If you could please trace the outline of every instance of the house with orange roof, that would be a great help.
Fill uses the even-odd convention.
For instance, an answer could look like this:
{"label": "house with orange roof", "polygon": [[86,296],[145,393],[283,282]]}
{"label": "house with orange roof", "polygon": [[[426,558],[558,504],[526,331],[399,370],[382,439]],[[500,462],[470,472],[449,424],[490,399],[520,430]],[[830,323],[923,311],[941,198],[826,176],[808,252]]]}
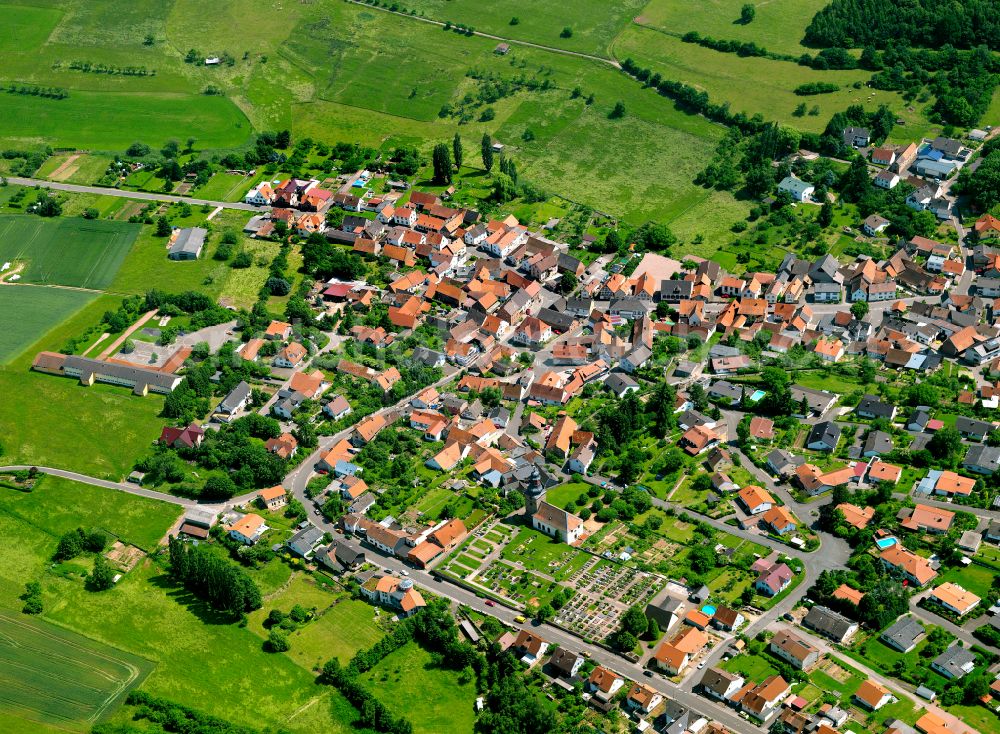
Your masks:
{"label": "house with orange roof", "polygon": [[264,337],[267,339],[284,341],[290,337],[292,332],[292,326],[288,323],[277,321],[272,321],[265,330]]}
{"label": "house with orange roof", "polygon": [[914,531],[936,534],[944,534],[950,529],[956,514],[953,512],[922,504],[917,504],[908,517],[901,522],[901,527]]}
{"label": "house with orange roof", "polygon": [[962,618],[980,604],[981,598],[957,584],[950,582],[945,582],[934,589],[929,596],[930,600]]}
{"label": "house with orange roof", "polygon": [[973,230],[978,240],[983,240],[993,238],[1000,237],[1000,220],[988,213],[982,216],[974,223]]}
{"label": "house with orange roof", "polygon": [[468,445],[463,446],[457,442],[453,442],[448,444],[434,456],[426,461],[426,465],[430,468],[440,471],[448,471],[455,467],[465,456],[469,450]]}
{"label": "house with orange roof", "polygon": [[781,536],[794,532],[797,528],[797,520],[794,515],[783,506],[773,506],[763,514],[762,519],[771,530]]}
{"label": "house with orange roof", "polygon": [[862,683],[852,697],[854,701],[869,711],[877,711],[894,700],[894,698],[885,687],[872,679],[868,679]]}
{"label": "house with orange roof", "polygon": [[308,399],[314,399],[321,395],[329,385],[323,372],[317,369],[310,372],[300,371],[293,374],[289,382],[289,389],[300,393]]}
{"label": "house with orange roof", "polygon": [[864,593],[846,585],[847,584],[841,584],[833,593],[833,598],[848,602],[855,606],[859,605],[864,595]]}
{"label": "house with orange roof", "polygon": [[287,504],[287,494],[285,489],[280,484],[269,488],[258,490],[257,497],[268,510],[274,511]]}
{"label": "house with orange roof", "polygon": [[410,616],[426,605],[424,599],[416,589],[411,579],[407,578],[401,579],[389,575],[384,576],[374,576],[367,580],[360,588],[360,593],[372,602],[398,610],[402,616]]}
{"label": "house with orange roof", "polygon": [[254,513],[249,513],[224,528],[227,533],[234,539],[246,545],[254,545],[269,528],[262,517]]}
{"label": "house with orange roof", "polygon": [[663,701],[663,696],[659,692],[647,685],[638,683],[634,683],[626,696],[625,705],[628,710],[640,712],[644,714],[649,714],[657,708]]}
{"label": "house with orange roof", "polygon": [[377,386],[382,389],[383,393],[388,394],[396,383],[401,379],[401,375],[396,367],[390,367],[375,376],[373,383]]}
{"label": "house with orange roof", "polygon": [[846,522],[853,527],[862,530],[867,527],[874,515],[875,509],[867,506],[862,508],[850,503],[841,503],[836,507],[844,516]]}
{"label": "house with orange roof", "polygon": [[740,709],[755,719],[766,723],[778,712],[780,703],[787,695],[791,689],[790,685],[780,676],[773,674],[748,692],[740,702]]}
{"label": "house with orange roof", "polygon": [[754,485],[747,485],[737,492],[737,499],[740,504],[750,515],[756,515],[764,513],[771,509],[776,504],[774,499],[764,488]]}
{"label": "house with orange roof", "polygon": [[268,439],[265,443],[265,448],[270,452],[275,454],[284,459],[292,458],[297,451],[298,444],[296,439],[291,433],[285,432],[278,437]]}
{"label": "house with orange roof", "polygon": [[238,351],[242,358],[249,361],[256,361],[260,349],[265,342],[263,339],[257,338],[253,338],[242,345]]}
{"label": "house with orange roof", "polygon": [[590,675],[587,681],[586,688],[597,699],[603,703],[609,702],[624,685],[624,679],[612,671],[602,666],[596,666]]}
{"label": "house with orange roof", "polygon": [[358,446],[362,446],[375,438],[380,431],[388,424],[383,414],[377,413],[369,416],[360,422],[355,428],[351,437],[351,442]]}
{"label": "house with orange roof", "polygon": [[405,328],[412,329],[416,327],[418,320],[430,306],[416,296],[410,296],[402,305],[389,307],[388,312],[389,319],[392,324],[400,328]]}
{"label": "house with orange roof", "polygon": [[677,648],[672,643],[664,642],[659,645],[652,658],[652,663],[659,669],[664,672],[669,676],[678,676],[687,668],[691,660],[691,655]]}
{"label": "house with orange roof", "polygon": [[309,356],[309,350],[297,342],[293,342],[285,346],[275,355],[273,363],[275,367],[283,367],[287,369],[294,369],[299,366],[306,357]]}
{"label": "house with orange roof", "polygon": [[874,461],[869,465],[868,472],[868,478],[871,483],[879,483],[884,482],[890,484],[896,484],[900,480],[902,472],[902,468],[898,466],[880,461]]}
{"label": "house with orange roof", "polygon": [[681,437],[678,444],[685,452],[692,456],[696,456],[710,450],[721,443],[722,437],[719,433],[705,426],[693,426],[686,431]]}
{"label": "house with orange roof", "polygon": [[551,451],[564,460],[568,457],[571,451],[573,434],[578,430],[578,426],[575,420],[566,413],[561,413],[554,426],[546,442],[545,447],[546,451]]}
{"label": "house with orange roof", "polygon": [[880,555],[880,560],[885,568],[899,572],[905,580],[919,588],[924,586],[938,576],[928,560],[910,551],[897,542],[885,550]]}
{"label": "house with orange roof", "polygon": [[845,351],[843,342],[839,339],[828,339],[824,337],[817,340],[813,350],[819,357],[825,361],[837,363],[844,355]]}
{"label": "house with orange roof", "polygon": [[313,233],[323,232],[326,227],[325,219],[321,214],[315,213],[308,213],[303,215],[296,221],[295,228],[296,233],[300,236],[307,237]]}

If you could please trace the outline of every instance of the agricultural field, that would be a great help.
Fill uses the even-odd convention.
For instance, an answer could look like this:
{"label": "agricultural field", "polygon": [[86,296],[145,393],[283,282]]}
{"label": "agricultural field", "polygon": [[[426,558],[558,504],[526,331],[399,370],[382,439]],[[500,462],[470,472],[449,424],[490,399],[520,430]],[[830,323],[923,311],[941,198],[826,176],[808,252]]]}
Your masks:
{"label": "agricultural field", "polygon": [[161,145],[171,139],[183,139],[194,135],[203,147],[222,148],[239,146],[249,141],[252,131],[250,123],[237,106],[228,98],[216,96],[72,90],[67,98],[57,99],[5,93],[0,108],[0,142],[8,146],[20,146],[44,142],[54,146],[107,151],[122,150],[135,141],[140,130],[143,141],[153,145]]}
{"label": "agricultural field", "polygon": [[55,153],[37,171],[36,176],[62,182],[85,184],[93,184],[105,173],[111,161],[111,156],[97,155],[80,152]]}
{"label": "agricultural field", "polygon": [[[140,684],[154,667],[152,663],[44,622],[10,612],[0,611],[0,703],[13,720],[5,731],[30,731],[34,723],[46,724],[72,731],[83,731],[111,713],[129,691]],[[20,727],[16,719],[22,719]]]}
{"label": "agricultural field", "polygon": [[474,703],[477,694],[474,679],[462,677],[460,673],[434,666],[432,654],[411,642],[388,656],[362,677],[370,686],[380,700],[397,716],[405,716],[413,725],[415,734],[434,734],[445,731],[457,734],[472,734],[475,717]]}
{"label": "agricultural field", "polygon": [[94,294],[73,290],[24,285],[26,286],[0,286],[0,365],[12,359],[37,340],[38,336],[60,323],[94,299]]}
{"label": "agricultural field", "polygon": [[72,286],[91,289],[103,289],[110,284],[139,233],[139,225],[107,221],[65,217],[48,219],[26,216],[1,216],[0,221],[0,260],[26,263],[20,277],[26,282]]}

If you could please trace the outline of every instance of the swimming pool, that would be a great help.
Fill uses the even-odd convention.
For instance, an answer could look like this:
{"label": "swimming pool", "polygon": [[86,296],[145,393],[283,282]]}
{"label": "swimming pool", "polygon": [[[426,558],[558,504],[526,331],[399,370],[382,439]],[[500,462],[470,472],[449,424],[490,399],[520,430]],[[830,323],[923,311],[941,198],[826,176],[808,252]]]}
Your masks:
{"label": "swimming pool", "polygon": [[713,616],[716,612],[716,607],[712,605],[706,605],[702,607],[701,611],[705,613],[705,614],[709,616]]}
{"label": "swimming pool", "polygon": [[876,545],[879,549],[884,550],[896,544],[897,543],[897,539],[893,537],[888,537],[875,540]]}
{"label": "swimming pool", "polygon": [[760,389],[756,390],[750,395],[749,400],[751,402],[756,402],[762,399],[766,394],[766,392]]}

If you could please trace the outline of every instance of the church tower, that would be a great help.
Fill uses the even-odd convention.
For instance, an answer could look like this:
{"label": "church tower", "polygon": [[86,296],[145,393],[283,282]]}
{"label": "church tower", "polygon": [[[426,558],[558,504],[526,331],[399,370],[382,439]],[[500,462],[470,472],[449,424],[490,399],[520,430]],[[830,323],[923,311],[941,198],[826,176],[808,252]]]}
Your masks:
{"label": "church tower", "polygon": [[525,496],[526,508],[525,513],[530,523],[530,518],[538,512],[539,504],[545,500],[545,490],[542,484],[540,473],[537,467],[533,467],[532,472],[522,490]]}

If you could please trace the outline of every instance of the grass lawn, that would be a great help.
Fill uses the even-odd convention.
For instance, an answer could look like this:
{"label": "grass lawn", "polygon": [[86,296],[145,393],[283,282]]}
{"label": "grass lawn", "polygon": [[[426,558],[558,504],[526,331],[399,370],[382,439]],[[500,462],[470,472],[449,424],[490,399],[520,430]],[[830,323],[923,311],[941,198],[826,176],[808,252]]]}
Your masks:
{"label": "grass lawn", "polygon": [[17,287],[0,287],[0,364],[10,361],[37,340],[39,336],[66,319],[95,298],[94,294],[79,291],[33,286]]}
{"label": "grass lawn", "polygon": [[538,531],[531,528],[522,528],[517,535],[506,547],[500,556],[515,563],[521,562],[526,570],[533,570],[554,577],[558,580],[571,574],[586,562],[587,556],[562,542],[558,542]]}
{"label": "grass lawn", "polygon": [[242,176],[224,173],[218,173],[213,175],[206,185],[192,192],[198,198],[216,201],[237,201],[242,200],[243,196],[249,188],[249,178]]}
{"label": "grass lawn", "polygon": [[721,663],[720,667],[729,672],[742,674],[747,680],[759,681],[778,672],[764,655],[756,656],[748,654],[741,654]]}
{"label": "grass lawn", "polygon": [[475,717],[474,708],[476,693],[473,679],[460,684],[458,672],[432,666],[432,655],[413,642],[391,654],[363,676],[377,697],[394,713],[405,717],[413,724],[414,732],[432,734],[445,731],[460,734],[472,732]]}
{"label": "grass lawn", "polygon": [[550,488],[546,494],[546,500],[550,503],[558,507],[562,508],[569,502],[573,502],[581,496],[585,496],[592,485],[582,482],[570,482]]}
{"label": "grass lawn", "polygon": [[21,274],[23,281],[101,289],[110,284],[139,232],[139,226],[134,224],[77,218],[60,218],[46,219],[35,216],[2,216],[0,220],[0,261],[22,261],[27,265]]}
{"label": "grass lawn", "polygon": [[291,650],[287,653],[294,661],[307,670],[315,671],[332,657],[336,657],[345,665],[358,650],[370,647],[382,637],[383,633],[376,623],[377,609],[361,600],[354,600],[316,584],[311,576],[297,572],[286,587],[276,594],[269,595],[264,607],[250,615],[249,628],[263,638],[269,633],[262,625],[271,609],[287,612],[297,604],[315,612],[316,618],[289,635]]}
{"label": "grass lawn", "polygon": [[[157,664],[142,689],[250,727],[284,728],[294,734],[319,731],[347,732],[356,716],[333,690],[315,685],[314,676],[287,656],[264,653],[260,636],[222,619],[172,584],[160,566],[146,559],[107,593],[88,592],[81,581],[46,572],[60,532],[78,525],[106,527],[124,534],[142,532],[148,539],[165,530],[169,520],[161,517],[156,525],[159,503],[101,489],[108,497],[85,494],[89,489],[73,486],[74,494],[58,503],[46,494],[59,485],[43,483],[35,493],[17,499],[16,514],[0,508],[0,607],[20,613],[21,603],[17,598],[28,580],[39,580],[43,589],[44,620]],[[267,670],[267,686],[246,672],[255,670]],[[27,733],[39,729],[16,727],[4,730]]]}

